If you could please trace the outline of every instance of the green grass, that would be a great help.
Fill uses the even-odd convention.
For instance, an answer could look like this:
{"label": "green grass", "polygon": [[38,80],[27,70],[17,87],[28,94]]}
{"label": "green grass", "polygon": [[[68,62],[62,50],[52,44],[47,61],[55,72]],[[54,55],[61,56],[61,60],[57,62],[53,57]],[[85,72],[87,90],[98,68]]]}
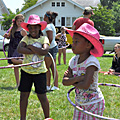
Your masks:
{"label": "green grass", "polygon": [[[13,69],[9,68],[10,69],[0,69],[0,120],[18,120],[20,116],[19,107],[19,98],[20,92],[16,89],[13,88],[17,85],[16,84],[14,76],[14,72]],[[47,93],[50,105],[50,117],[54,119],[55,120],[72,120],[74,107],[68,102],[67,98],[67,94],[68,90],[73,86],[69,86],[67,87],[62,85],[62,81],[63,75],[68,66],[69,59],[75,55],[71,53],[67,53],[67,65],[61,64],[63,65],[57,65],[57,67],[59,75],[59,86],[60,90]],[[105,104],[106,108],[104,112],[104,116],[109,117],[115,118],[119,118],[120,120],[120,88],[115,87],[99,86],[101,89],[105,98],[106,103]],[[41,106],[36,95],[32,91],[31,94],[29,98],[29,100],[27,112],[27,120],[43,120],[44,118]],[[99,73],[99,82],[106,83],[120,84],[120,77],[112,75],[107,75],[105,76],[101,73]],[[112,60],[112,57],[104,57],[106,56],[98,58],[101,66],[102,71],[106,71],[110,68]],[[5,66],[7,65],[7,61],[3,60],[1,61],[0,62],[0,66]],[[71,92],[70,97],[73,102],[74,102],[74,92]],[[0,52],[0,58],[3,58],[4,56],[3,52]]]}

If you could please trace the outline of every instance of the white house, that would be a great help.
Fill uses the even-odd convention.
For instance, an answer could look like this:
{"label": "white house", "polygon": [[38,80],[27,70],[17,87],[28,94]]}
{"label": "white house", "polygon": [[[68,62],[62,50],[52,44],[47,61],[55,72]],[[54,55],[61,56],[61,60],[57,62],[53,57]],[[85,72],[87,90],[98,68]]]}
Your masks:
{"label": "white house", "polygon": [[29,15],[34,14],[35,14],[39,15],[41,20],[43,20],[43,17],[46,12],[46,11],[50,10],[51,11],[57,12],[58,14],[57,18],[56,19],[55,24],[56,28],[58,28],[62,26],[71,27],[75,19],[83,15],[83,11],[85,7],[91,6],[93,7],[97,7],[97,4],[100,4],[100,0],[38,0],[36,4],[27,9],[20,13],[23,14],[25,17],[25,22],[27,22]]}
{"label": "white house", "polygon": [[[6,6],[3,1],[4,0],[0,0],[0,21],[4,20],[3,19],[3,18],[2,14],[7,13],[9,15],[10,14]],[[3,30],[3,28],[0,23],[0,35],[2,35],[6,32]]]}

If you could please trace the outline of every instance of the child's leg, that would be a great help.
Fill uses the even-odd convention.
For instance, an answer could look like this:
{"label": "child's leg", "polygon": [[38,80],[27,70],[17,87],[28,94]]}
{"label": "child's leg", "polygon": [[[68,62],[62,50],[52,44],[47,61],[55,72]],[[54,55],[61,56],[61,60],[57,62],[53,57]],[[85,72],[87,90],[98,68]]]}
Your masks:
{"label": "child's leg", "polygon": [[54,64],[52,64],[51,68],[53,76],[54,79],[54,72],[56,72],[55,80],[54,82],[54,86],[58,87],[58,72],[56,67],[56,63],[55,62],[55,67],[56,71],[54,69]]}
{"label": "child's leg", "polygon": [[[15,68],[14,67],[14,72],[17,85],[18,87],[19,85],[19,67]],[[14,65],[21,64],[22,64],[22,60],[20,59],[21,60],[14,59],[10,60],[12,61]]]}
{"label": "child's leg", "polygon": [[61,57],[62,49],[59,49],[58,52],[58,62],[60,66],[61,63]]}
{"label": "child's leg", "polygon": [[48,69],[47,74],[47,86],[51,86],[50,85],[51,76],[50,67],[52,63],[52,61],[51,57],[45,57],[45,61],[47,69]]}
{"label": "child's leg", "polygon": [[44,114],[45,118],[49,118],[49,102],[47,98],[46,94],[37,94],[39,100],[42,106],[42,107]]}
{"label": "child's leg", "polygon": [[63,48],[63,59],[65,65],[66,63],[66,48]]}
{"label": "child's leg", "polygon": [[20,95],[20,120],[26,120],[26,114],[28,102],[28,100],[30,92],[21,92]]}
{"label": "child's leg", "polygon": [[15,67],[17,68],[14,68],[14,72],[17,85],[18,87],[19,85],[19,67]]}

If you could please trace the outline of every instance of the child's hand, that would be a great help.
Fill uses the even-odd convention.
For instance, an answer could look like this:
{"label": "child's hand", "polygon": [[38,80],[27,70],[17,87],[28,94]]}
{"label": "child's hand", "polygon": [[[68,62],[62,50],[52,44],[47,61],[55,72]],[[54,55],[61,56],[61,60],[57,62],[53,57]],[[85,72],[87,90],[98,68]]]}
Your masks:
{"label": "child's hand", "polygon": [[34,46],[32,45],[27,45],[27,49],[28,47],[30,50],[31,46]]}
{"label": "child's hand", "polygon": [[71,73],[69,71],[70,70],[65,71],[64,76],[65,77],[69,77],[69,78],[73,77]]}
{"label": "child's hand", "polygon": [[116,72],[115,71],[114,69],[109,69],[109,74],[112,75]]}
{"label": "child's hand", "polygon": [[106,72],[105,71],[104,75],[108,75],[110,73]]}
{"label": "child's hand", "polygon": [[6,32],[3,36],[3,37],[8,38],[9,38],[9,36]]}
{"label": "child's hand", "polygon": [[104,73],[104,75],[112,75],[116,72],[115,71],[114,69],[109,69],[109,71]]}

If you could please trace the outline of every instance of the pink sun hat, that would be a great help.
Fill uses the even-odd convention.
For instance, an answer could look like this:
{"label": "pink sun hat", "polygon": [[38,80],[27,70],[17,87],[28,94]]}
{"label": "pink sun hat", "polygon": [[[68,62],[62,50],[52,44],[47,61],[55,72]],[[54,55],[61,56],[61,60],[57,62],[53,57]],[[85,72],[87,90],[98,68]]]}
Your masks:
{"label": "pink sun hat", "polygon": [[96,57],[101,57],[103,55],[104,51],[103,47],[100,41],[99,42],[100,37],[99,33],[94,27],[87,23],[85,23],[81,25],[77,30],[73,30],[71,29],[65,28],[67,32],[71,35],[72,38],[75,32],[76,33],[77,33],[83,36],[88,40],[89,40],[94,47],[95,48],[91,49],[90,54]]}
{"label": "pink sun hat", "polygon": [[37,24],[41,25],[41,30],[44,30],[46,28],[47,24],[47,22],[45,21],[40,21],[40,17],[37,15],[33,14],[29,16],[27,23],[23,22],[21,23],[21,27],[28,31],[29,31],[27,26],[28,24],[33,25],[37,25]]}

